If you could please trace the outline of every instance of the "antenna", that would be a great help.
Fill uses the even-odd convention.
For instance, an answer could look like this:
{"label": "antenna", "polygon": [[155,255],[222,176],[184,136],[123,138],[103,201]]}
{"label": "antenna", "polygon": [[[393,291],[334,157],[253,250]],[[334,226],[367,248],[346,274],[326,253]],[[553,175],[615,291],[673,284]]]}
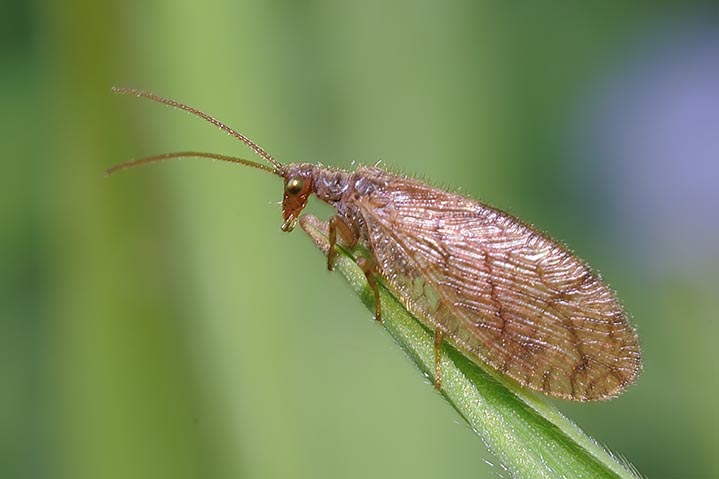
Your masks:
{"label": "antenna", "polygon": [[174,152],[161,154],[128,161],[120,164],[115,165],[105,170],[105,175],[109,175],[128,168],[147,164],[175,158],[208,158],[248,166],[272,173],[278,174],[278,171],[268,166],[243,159],[219,154],[202,152]]}
{"label": "antenna", "polygon": [[107,174],[133,166],[171,158],[176,158],[184,156],[205,157],[256,167],[276,174],[284,166],[258,145],[247,137],[206,113],[175,100],[167,99],[145,91],[131,88],[117,87],[112,87],[113,93],[122,95],[135,96],[180,109],[205,120],[230,135],[240,140],[258,155],[271,164],[274,168],[264,167],[250,161],[232,157],[197,152],[171,153],[135,160],[118,165],[107,170]]}

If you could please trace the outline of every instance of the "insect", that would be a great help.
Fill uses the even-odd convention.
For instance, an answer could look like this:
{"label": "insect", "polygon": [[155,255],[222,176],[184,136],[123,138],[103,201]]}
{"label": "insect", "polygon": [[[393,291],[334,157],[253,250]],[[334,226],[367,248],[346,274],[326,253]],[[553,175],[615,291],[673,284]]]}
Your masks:
{"label": "insect", "polygon": [[[512,215],[478,202],[375,167],[361,167],[352,172],[306,163],[282,165],[249,138],[195,108],[139,90],[113,87],[115,93],[140,97],[184,110],[207,121],[246,144],[267,164],[213,153],[182,151],[141,158],[111,167],[107,173],[172,158],[189,157],[211,158],[256,168],[279,176],[284,182],[281,231],[291,232],[298,222],[305,229],[312,224],[323,224],[329,236],[328,269],[332,270],[336,245],[363,246],[370,254],[356,258],[374,295],[376,320],[381,321],[380,284],[384,285],[434,334],[435,356],[435,388],[441,388],[440,351],[445,340],[474,362],[491,367],[528,388],[562,399],[589,401],[612,398],[626,389],[636,378],[642,367],[638,338],[614,293],[591,268],[562,245]],[[300,216],[311,194],[335,208],[336,214],[325,223],[309,215]]]}

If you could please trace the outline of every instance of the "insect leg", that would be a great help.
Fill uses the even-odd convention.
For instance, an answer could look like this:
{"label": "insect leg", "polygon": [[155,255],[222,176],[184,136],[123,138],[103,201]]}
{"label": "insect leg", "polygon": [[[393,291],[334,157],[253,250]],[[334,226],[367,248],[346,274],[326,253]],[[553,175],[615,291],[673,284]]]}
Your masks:
{"label": "insect leg", "polygon": [[374,260],[363,257],[358,257],[356,261],[363,271],[367,280],[368,284],[374,295],[375,311],[375,320],[382,323],[381,314],[381,307],[379,289],[376,278],[377,270]]}
{"label": "insect leg", "polygon": [[444,332],[437,327],[435,327],[434,332],[435,365],[435,377],[434,386],[436,390],[440,390],[442,381],[441,366],[441,352],[442,344],[444,337]]}
{"label": "insect leg", "polygon": [[334,259],[336,255],[335,247],[337,240],[337,233],[338,231],[344,243],[349,247],[353,246],[358,242],[356,237],[348,225],[338,216],[333,216],[329,221],[329,249],[327,255],[327,267],[329,271],[333,270]]}
{"label": "insect leg", "polygon": [[[334,216],[329,222],[325,222],[311,215],[302,215],[299,220],[300,225],[305,232],[312,238],[315,243],[328,257],[328,267],[331,267],[334,257],[334,248],[337,238],[337,231],[339,231],[341,238],[351,247],[357,243],[357,239],[351,230],[341,218]],[[361,256],[356,259],[357,264],[361,267],[363,271],[374,296],[375,306],[375,319],[381,322],[381,311],[379,290],[376,278],[377,274],[376,264],[373,259],[368,259]],[[327,234],[328,241],[323,237]]]}

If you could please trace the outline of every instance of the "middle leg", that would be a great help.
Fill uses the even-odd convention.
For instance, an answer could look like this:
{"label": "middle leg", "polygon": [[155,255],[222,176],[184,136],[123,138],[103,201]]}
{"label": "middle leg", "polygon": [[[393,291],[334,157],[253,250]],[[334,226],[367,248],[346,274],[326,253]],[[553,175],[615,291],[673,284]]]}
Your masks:
{"label": "middle leg", "polygon": [[339,232],[344,244],[349,247],[354,247],[357,243],[358,239],[349,226],[338,216],[334,216],[330,218],[328,225],[329,249],[327,255],[327,267],[329,271],[332,271],[336,254],[335,246],[337,242],[337,233]]}

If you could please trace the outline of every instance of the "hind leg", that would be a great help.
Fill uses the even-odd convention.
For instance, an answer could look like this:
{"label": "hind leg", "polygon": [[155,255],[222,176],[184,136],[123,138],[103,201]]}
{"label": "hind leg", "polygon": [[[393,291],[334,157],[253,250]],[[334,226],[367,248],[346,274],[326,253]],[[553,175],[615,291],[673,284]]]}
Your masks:
{"label": "hind leg", "polygon": [[437,327],[435,327],[434,332],[435,368],[434,386],[436,390],[440,390],[442,382],[441,365],[442,344],[444,337],[444,332]]}
{"label": "hind leg", "polygon": [[367,280],[369,286],[373,293],[375,309],[375,320],[381,323],[382,322],[381,313],[381,305],[378,285],[377,280],[378,273],[374,259],[368,259],[360,256],[356,261],[363,271]]}

